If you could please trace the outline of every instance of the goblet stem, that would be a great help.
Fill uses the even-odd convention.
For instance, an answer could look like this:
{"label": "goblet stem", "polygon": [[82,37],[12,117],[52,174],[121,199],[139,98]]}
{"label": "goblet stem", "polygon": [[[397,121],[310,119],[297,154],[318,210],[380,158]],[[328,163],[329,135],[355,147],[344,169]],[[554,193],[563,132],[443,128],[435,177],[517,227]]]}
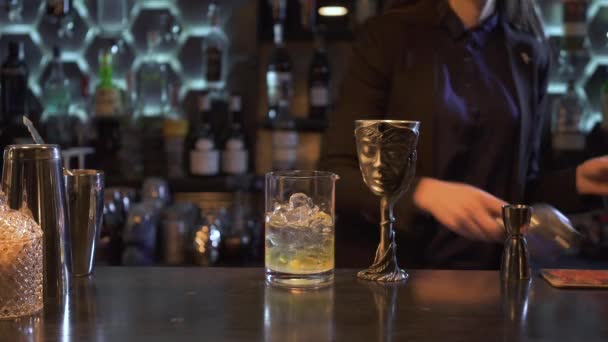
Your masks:
{"label": "goblet stem", "polygon": [[394,218],[393,213],[394,202],[390,201],[386,196],[381,199],[381,235],[379,245],[377,249],[374,263],[366,270],[358,272],[357,276],[361,279],[384,282],[394,282],[406,280],[408,276],[406,272],[400,269],[397,263],[396,252],[395,234],[393,227]]}

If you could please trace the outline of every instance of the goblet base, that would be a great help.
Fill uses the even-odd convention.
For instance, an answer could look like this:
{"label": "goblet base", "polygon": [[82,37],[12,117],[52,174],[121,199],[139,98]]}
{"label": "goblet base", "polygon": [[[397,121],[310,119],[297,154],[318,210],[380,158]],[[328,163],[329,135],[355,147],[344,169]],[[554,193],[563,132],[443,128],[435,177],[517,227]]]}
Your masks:
{"label": "goblet base", "polygon": [[370,281],[383,282],[399,282],[407,280],[409,276],[405,271],[396,266],[392,269],[386,269],[382,271],[379,271],[372,266],[372,267],[357,273],[358,278]]}

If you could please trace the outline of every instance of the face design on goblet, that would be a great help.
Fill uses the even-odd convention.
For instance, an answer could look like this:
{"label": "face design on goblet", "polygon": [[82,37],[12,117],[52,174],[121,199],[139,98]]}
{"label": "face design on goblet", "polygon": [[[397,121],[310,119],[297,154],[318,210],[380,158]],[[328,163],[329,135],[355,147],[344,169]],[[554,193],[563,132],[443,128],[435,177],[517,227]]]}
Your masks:
{"label": "face design on goblet", "polygon": [[364,121],[358,121],[355,133],[359,163],[364,181],[375,195],[386,197],[397,197],[407,190],[414,176],[416,160],[416,149],[418,138],[417,123],[406,122]]}

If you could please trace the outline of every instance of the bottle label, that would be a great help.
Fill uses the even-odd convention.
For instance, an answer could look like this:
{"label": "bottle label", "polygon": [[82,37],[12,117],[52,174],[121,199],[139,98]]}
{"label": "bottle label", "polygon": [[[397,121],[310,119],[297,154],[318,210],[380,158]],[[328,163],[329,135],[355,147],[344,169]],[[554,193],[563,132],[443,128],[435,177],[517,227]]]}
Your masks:
{"label": "bottle label", "polygon": [[242,174],[247,172],[248,158],[248,154],[247,150],[225,150],[222,155],[222,172],[229,174]]}
{"label": "bottle label", "polygon": [[215,46],[209,46],[206,50],[207,59],[206,72],[206,77],[207,81],[212,82],[216,82],[221,81],[222,67],[222,50]]}
{"label": "bottle label", "polygon": [[293,131],[273,131],[272,138],[273,146],[282,147],[297,147],[298,143],[298,136],[297,132]]}
{"label": "bottle label", "polygon": [[289,103],[290,98],[291,94],[292,84],[292,78],[290,73],[285,72],[267,71],[267,80],[268,102],[270,107],[275,107],[280,104]]}
{"label": "bottle label", "polygon": [[312,107],[327,107],[329,104],[329,91],[327,87],[322,85],[318,85],[316,86],[312,86],[310,90],[310,99]]}
{"label": "bottle label", "polygon": [[108,88],[99,88],[96,93],[95,100],[95,115],[100,116],[111,116],[120,114],[121,109],[120,102],[120,94],[118,89]]}
{"label": "bottle label", "polygon": [[191,173],[195,175],[208,176],[217,175],[219,172],[219,151],[215,150],[207,151],[194,150],[190,152],[190,169]]}

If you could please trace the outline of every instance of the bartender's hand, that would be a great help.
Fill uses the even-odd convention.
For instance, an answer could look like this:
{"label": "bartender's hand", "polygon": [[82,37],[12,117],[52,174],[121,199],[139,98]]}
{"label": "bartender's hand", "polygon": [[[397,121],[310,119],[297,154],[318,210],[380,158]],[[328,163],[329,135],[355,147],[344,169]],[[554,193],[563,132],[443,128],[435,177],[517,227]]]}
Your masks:
{"label": "bartender's hand", "polygon": [[431,214],[438,221],[447,228],[460,235],[473,240],[504,242],[504,230],[497,222],[496,217],[502,217],[502,206],[506,203],[488,193],[469,185],[442,181],[430,178],[422,178],[418,184],[413,196],[414,203],[418,208]]}
{"label": "bartender's hand", "polygon": [[588,160],[577,167],[576,172],[576,187],[579,194],[586,195],[600,195],[604,196],[608,195],[608,156],[602,156],[604,157],[599,157]]}

